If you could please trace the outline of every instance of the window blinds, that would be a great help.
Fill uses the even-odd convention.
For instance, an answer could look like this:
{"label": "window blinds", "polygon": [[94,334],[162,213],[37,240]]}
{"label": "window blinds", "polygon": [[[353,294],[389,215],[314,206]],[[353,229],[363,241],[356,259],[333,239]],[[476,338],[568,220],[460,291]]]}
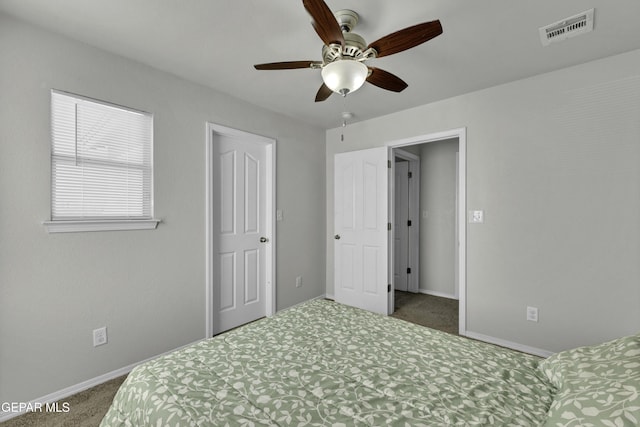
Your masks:
{"label": "window blinds", "polygon": [[149,114],[52,90],[52,154],[51,158],[52,180],[52,220],[147,219],[152,218],[152,139],[153,117]]}

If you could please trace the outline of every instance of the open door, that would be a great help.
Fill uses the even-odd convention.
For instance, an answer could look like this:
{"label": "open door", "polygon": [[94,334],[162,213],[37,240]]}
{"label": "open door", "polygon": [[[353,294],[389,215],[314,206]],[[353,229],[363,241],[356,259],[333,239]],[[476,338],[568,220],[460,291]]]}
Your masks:
{"label": "open door", "polygon": [[393,310],[393,295],[390,277],[392,268],[389,263],[390,237],[389,187],[390,161],[390,149],[385,147],[335,154],[334,180],[335,268],[335,298],[338,302],[386,315],[391,314]]}
{"label": "open door", "polygon": [[207,336],[211,336],[272,314],[274,310],[273,276],[274,246],[275,237],[273,220],[274,168],[273,158],[274,140],[245,132],[209,123],[207,127],[208,132],[207,155],[207,312]]}

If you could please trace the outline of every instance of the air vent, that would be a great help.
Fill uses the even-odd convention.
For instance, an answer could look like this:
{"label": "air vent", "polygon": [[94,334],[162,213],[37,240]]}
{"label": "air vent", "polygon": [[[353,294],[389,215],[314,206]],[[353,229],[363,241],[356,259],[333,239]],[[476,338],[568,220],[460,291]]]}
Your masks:
{"label": "air vent", "polygon": [[593,31],[594,15],[594,9],[591,9],[579,14],[569,17],[557,22],[539,29],[540,38],[543,46],[547,46],[552,43],[558,42],[589,32]]}

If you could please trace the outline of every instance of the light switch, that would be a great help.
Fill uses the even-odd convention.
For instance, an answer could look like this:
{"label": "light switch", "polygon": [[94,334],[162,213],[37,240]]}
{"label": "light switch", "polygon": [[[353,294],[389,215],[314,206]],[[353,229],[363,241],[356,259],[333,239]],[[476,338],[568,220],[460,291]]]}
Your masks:
{"label": "light switch", "polygon": [[472,223],[483,223],[484,221],[484,212],[481,210],[474,210],[469,212],[469,222]]}

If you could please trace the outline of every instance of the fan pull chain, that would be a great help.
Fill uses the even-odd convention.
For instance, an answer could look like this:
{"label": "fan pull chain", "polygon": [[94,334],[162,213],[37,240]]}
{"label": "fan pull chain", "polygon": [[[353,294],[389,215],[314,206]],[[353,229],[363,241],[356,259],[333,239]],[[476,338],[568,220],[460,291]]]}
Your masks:
{"label": "fan pull chain", "polygon": [[353,117],[353,113],[347,111],[347,107],[346,96],[343,96],[343,105],[342,120],[343,118],[342,125],[341,138],[341,142],[344,142],[344,129],[346,128],[347,124],[347,119],[349,119]]}

